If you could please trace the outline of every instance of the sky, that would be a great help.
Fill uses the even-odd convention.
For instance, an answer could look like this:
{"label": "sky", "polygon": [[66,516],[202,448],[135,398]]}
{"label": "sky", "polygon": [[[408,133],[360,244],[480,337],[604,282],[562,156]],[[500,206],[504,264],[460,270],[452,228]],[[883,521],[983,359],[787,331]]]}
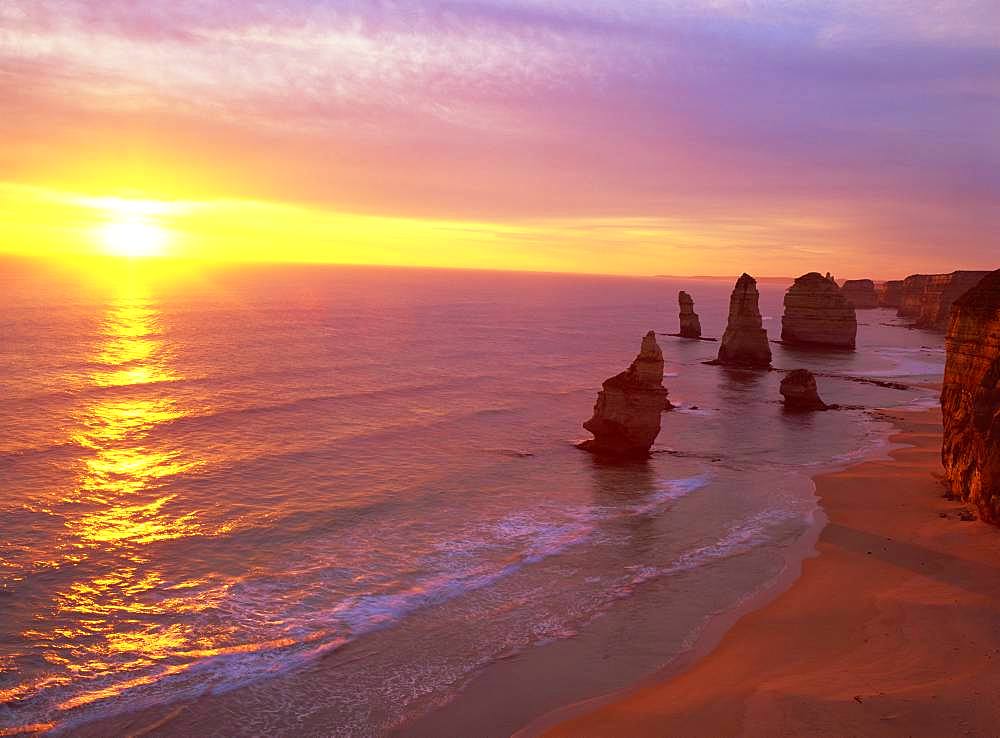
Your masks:
{"label": "sky", "polygon": [[797,274],[814,270],[849,277],[896,278],[911,272],[1000,267],[1000,3],[995,0],[628,0],[323,1],[319,0],[4,0],[0,5],[0,252],[81,256],[128,250],[132,238],[152,255],[252,261],[314,261],[633,274]]}

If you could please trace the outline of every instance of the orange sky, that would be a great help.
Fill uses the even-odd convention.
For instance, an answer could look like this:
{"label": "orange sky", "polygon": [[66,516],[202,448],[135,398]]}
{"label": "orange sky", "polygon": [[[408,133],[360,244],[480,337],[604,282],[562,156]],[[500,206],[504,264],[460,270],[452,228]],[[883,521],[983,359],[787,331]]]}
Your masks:
{"label": "orange sky", "polygon": [[611,3],[514,0],[442,4],[416,0],[405,14],[381,4],[275,0],[249,5],[229,0],[181,5],[110,0],[8,0],[0,12],[0,252],[75,257],[109,253],[219,260],[335,262],[635,274],[793,274],[828,270],[844,277],[896,278],[912,272],[996,267],[1000,190],[1000,54],[998,5],[971,0],[960,7],[917,2],[858,3],[685,1]]}

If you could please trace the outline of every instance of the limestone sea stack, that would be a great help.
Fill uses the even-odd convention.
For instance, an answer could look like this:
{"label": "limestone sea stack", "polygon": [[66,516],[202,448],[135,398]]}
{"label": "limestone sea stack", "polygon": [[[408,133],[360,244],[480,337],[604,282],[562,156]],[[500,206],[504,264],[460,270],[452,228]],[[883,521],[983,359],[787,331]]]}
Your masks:
{"label": "limestone sea stack", "polygon": [[662,386],[664,364],[662,352],[657,343],[654,331],[649,331],[643,339],[640,352],[627,370],[604,381],[593,410],[593,417],[584,423],[583,427],[594,435],[594,439],[582,442],[579,447],[597,455],[622,459],[646,458],[660,430],[662,412],[672,407],[667,399],[668,391]]}
{"label": "limestone sea stack", "polygon": [[798,278],[785,294],[784,301],[785,311],[782,320],[782,341],[789,344],[812,345],[848,349],[855,349],[857,322],[854,308],[841,292],[835,281],[816,272],[811,272]]}
{"label": "limestone sea stack", "polygon": [[722,340],[717,360],[719,364],[757,368],[766,368],[770,366],[771,354],[766,331],[762,326],[762,320],[759,308],[759,295],[754,278],[744,272],[737,281],[731,296],[727,327]]}
{"label": "limestone sea stack", "polygon": [[828,406],[823,402],[819,396],[814,375],[809,370],[797,369],[787,374],[780,384],[780,392],[784,399],[784,404],[787,409],[795,411],[816,411],[827,410]]}
{"label": "limestone sea stack", "polygon": [[680,291],[678,297],[680,310],[679,315],[680,326],[679,331],[679,336],[690,338],[701,338],[701,329],[699,317],[694,310],[694,302],[691,296],[685,291]]}
{"label": "limestone sea stack", "polygon": [[841,287],[841,291],[845,298],[852,304],[855,309],[873,309],[878,307],[878,300],[874,281],[869,279],[846,280]]}
{"label": "limestone sea stack", "polygon": [[1000,269],[991,273],[954,302],[946,340],[947,355],[941,400],[944,430],[942,460],[953,494],[975,505],[981,518],[1000,525]]}

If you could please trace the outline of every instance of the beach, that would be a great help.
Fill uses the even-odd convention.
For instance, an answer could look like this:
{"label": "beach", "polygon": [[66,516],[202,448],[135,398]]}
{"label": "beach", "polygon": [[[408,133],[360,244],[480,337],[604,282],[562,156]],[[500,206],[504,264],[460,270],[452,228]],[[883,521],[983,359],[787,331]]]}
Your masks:
{"label": "beach", "polygon": [[888,414],[897,428],[891,458],[874,460],[816,478],[817,493],[828,520],[816,543],[817,556],[804,561],[800,578],[769,604],[744,616],[709,652],[680,673],[666,671],[663,678],[618,695],[571,708],[537,722],[519,734],[580,738],[606,736],[993,736],[1000,735],[1000,696],[993,687],[1000,679],[1000,570],[996,562],[1000,530],[961,517],[967,506],[945,497],[940,465],[941,418],[936,410]]}

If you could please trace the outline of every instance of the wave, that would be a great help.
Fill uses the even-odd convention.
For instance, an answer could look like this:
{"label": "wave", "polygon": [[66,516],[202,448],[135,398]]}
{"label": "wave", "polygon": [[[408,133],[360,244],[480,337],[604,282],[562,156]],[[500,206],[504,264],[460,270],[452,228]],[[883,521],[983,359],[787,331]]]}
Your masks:
{"label": "wave", "polygon": [[[466,535],[440,542],[429,562],[437,565],[431,571],[400,589],[390,582],[387,591],[361,593],[342,598],[328,607],[316,609],[314,602],[303,606],[301,594],[287,572],[277,581],[273,577],[220,586],[225,590],[223,609],[230,622],[269,624],[258,641],[218,648],[178,649],[153,667],[126,672],[79,686],[42,686],[18,697],[21,708],[41,708],[34,718],[58,721],[58,731],[70,730],[79,724],[126,711],[228,691],[293,670],[377,630],[393,627],[415,612],[491,586],[530,566],[536,565],[593,540],[601,522],[613,516],[648,515],[708,484],[707,474],[694,477],[663,480],[657,490],[646,499],[621,506],[579,506],[566,511],[550,506],[534,513],[516,512],[466,531]],[[572,636],[572,628],[539,628],[546,638]],[[320,571],[330,563],[320,556],[313,563]],[[308,567],[296,571],[294,577],[308,572]],[[212,593],[200,592],[200,596],[213,599]]]}

